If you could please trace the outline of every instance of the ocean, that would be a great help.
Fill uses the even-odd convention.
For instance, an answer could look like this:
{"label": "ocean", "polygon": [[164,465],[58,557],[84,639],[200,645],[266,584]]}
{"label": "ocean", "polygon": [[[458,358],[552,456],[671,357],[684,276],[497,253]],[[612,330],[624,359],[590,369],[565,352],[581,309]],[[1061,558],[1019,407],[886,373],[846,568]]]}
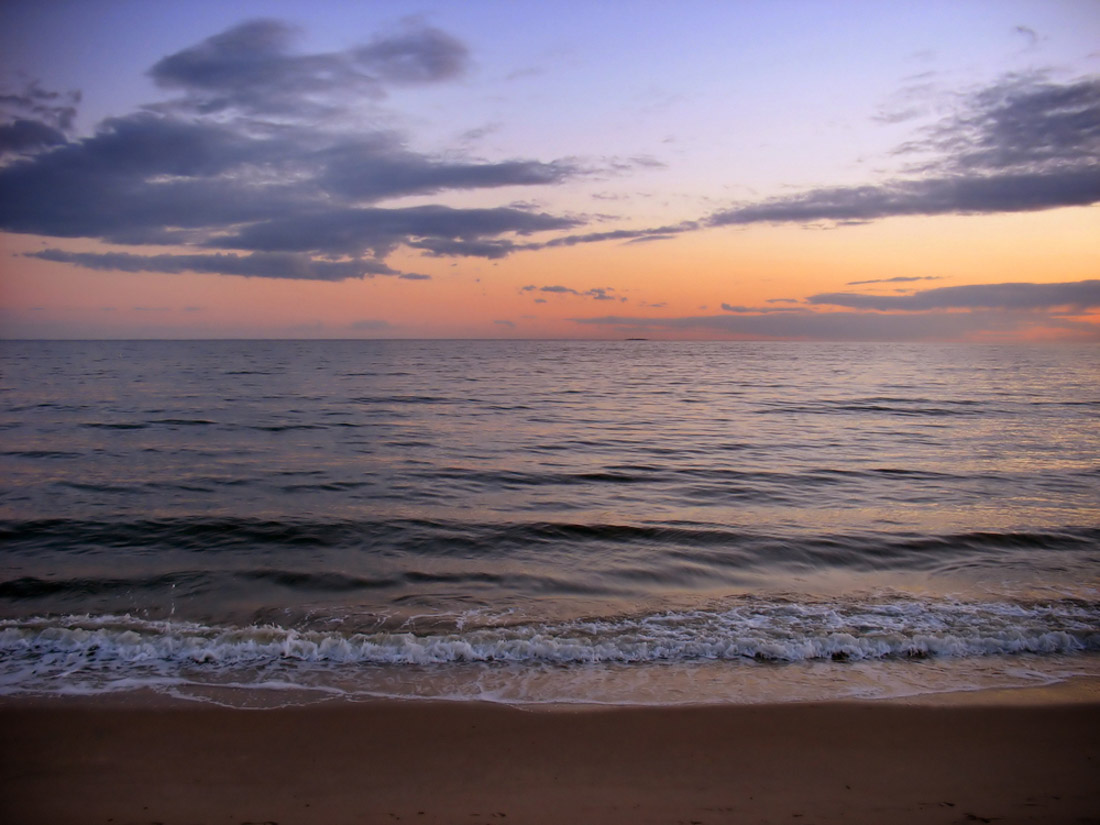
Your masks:
{"label": "ocean", "polygon": [[193,700],[252,706],[395,697],[547,704],[667,704],[872,698],[1043,684],[1100,673],[1100,352],[1095,346],[637,341],[0,341],[0,696],[91,694],[148,689]]}

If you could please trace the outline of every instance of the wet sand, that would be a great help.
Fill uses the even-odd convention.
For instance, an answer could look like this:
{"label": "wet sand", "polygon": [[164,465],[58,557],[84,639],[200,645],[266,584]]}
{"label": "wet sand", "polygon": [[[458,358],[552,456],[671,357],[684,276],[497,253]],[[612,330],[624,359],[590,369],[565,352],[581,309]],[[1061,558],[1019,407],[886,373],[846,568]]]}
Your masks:
{"label": "wet sand", "polygon": [[276,823],[280,825],[348,825],[364,823],[778,823],[1100,823],[1100,703],[1092,696],[1056,702],[1022,693],[930,701],[528,711],[499,705],[417,702],[333,703],[297,708],[241,710],[137,696],[96,699],[5,700],[0,706],[0,822],[29,825]]}

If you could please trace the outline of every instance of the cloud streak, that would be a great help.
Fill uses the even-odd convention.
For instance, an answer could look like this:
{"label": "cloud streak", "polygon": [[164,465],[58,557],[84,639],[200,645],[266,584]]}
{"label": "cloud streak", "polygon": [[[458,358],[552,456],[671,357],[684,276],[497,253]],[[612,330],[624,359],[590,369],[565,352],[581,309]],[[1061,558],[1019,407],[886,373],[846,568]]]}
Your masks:
{"label": "cloud streak", "polygon": [[1100,280],[1085,280],[1077,282],[1043,284],[1027,283],[1008,283],[944,287],[926,290],[903,296],[883,296],[852,293],[824,293],[813,295],[806,299],[809,304],[840,306],[864,310],[921,312],[930,310],[949,309],[1063,310],[1071,312],[1082,312],[1100,307]]}
{"label": "cloud streak", "polygon": [[1005,173],[996,175],[958,176],[897,181],[873,186],[823,188],[792,196],[774,199],[717,213],[709,219],[712,226],[742,225],[765,222],[777,223],[847,222],[863,222],[898,216],[931,216],[953,214],[969,215],[1033,211],[1072,206],[1086,206],[1100,201],[1100,166],[1083,164],[1080,168],[1048,172]]}
{"label": "cloud streak", "polygon": [[899,276],[890,278],[853,281],[847,282],[848,286],[887,283],[903,283],[934,280],[940,280],[941,276]]}
{"label": "cloud streak", "polygon": [[335,281],[379,275],[397,275],[408,278],[427,277],[401,273],[377,262],[365,261],[331,261],[315,260],[305,255],[285,253],[253,253],[246,256],[230,254],[183,254],[137,255],[129,253],[75,253],[53,248],[33,253],[25,253],[25,257],[72,264],[95,270],[134,272],[180,273],[185,272],[208,273],[254,277]]}
{"label": "cloud streak", "polygon": [[1012,336],[1032,331],[1059,330],[1067,337],[1093,341],[1100,340],[1100,332],[1096,325],[1027,312],[981,311],[969,312],[936,312],[915,314],[891,314],[868,312],[829,312],[797,311],[771,314],[732,314],[671,317],[607,316],[571,319],[577,324],[598,327],[624,334],[664,332],[676,335],[690,333],[731,337],[775,339],[851,341],[899,341],[964,340],[985,335]]}
{"label": "cloud streak", "polygon": [[804,312],[803,309],[796,307],[753,307],[741,305],[732,305],[724,302],[719,305],[723,311],[738,314],[768,314],[779,313]]}

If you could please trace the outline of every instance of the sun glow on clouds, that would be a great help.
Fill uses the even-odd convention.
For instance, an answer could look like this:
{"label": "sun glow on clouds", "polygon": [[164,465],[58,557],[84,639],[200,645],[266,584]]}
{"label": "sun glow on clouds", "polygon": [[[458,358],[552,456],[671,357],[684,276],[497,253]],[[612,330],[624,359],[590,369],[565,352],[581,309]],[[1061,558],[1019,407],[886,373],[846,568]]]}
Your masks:
{"label": "sun glow on clouds", "polygon": [[[1100,196],[1100,78],[1085,46],[1100,27],[1045,4],[1024,7],[1028,20],[936,8],[859,15],[842,2],[799,23],[691,3],[678,15],[656,6],[609,41],[569,24],[602,17],[567,4],[559,18],[502,9],[493,30],[486,7],[366,24],[360,11],[346,43],[332,39],[344,6],[290,4],[297,18],[224,21],[182,43],[162,19],[157,57],[139,68],[156,87],[154,98],[78,130],[83,100],[104,90],[57,91],[30,77],[55,77],[50,51],[10,69],[0,101],[0,226],[3,255],[0,333],[9,337],[246,336],[402,337],[527,336],[935,339],[1098,339],[1096,212]],[[859,27],[876,44],[860,58],[833,47]],[[5,39],[50,20],[12,14]],[[108,45],[117,33],[92,27],[82,33],[89,45]],[[998,45],[976,55],[961,48],[980,34]],[[983,66],[974,77],[960,77],[963,56]],[[525,52],[502,46],[510,31],[525,39]],[[326,46],[310,45],[310,24],[326,32]],[[641,42],[667,62],[642,60]],[[731,52],[723,26],[745,42]],[[783,59],[797,52],[813,65]]]}

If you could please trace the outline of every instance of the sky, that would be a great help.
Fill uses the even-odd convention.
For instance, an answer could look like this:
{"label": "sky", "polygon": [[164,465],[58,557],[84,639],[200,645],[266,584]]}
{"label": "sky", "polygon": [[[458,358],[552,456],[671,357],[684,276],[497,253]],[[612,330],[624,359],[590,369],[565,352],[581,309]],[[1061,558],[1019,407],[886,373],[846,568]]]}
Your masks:
{"label": "sky", "polygon": [[586,338],[1003,341],[1099,341],[1100,328],[1100,0],[661,2],[342,2],[287,0],[157,3],[140,0],[6,0],[0,7],[0,338]]}

